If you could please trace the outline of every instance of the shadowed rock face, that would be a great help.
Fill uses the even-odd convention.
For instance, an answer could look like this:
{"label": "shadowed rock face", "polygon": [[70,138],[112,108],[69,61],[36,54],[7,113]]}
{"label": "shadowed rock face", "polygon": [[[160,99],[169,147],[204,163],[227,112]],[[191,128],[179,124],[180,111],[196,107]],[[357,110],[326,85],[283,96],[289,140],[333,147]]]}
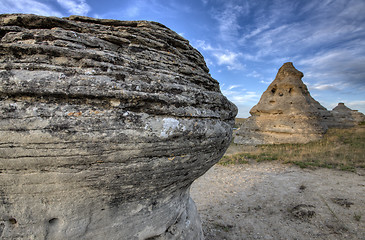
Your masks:
{"label": "shadowed rock face", "polygon": [[221,158],[230,142],[236,107],[220,93],[218,82],[211,77],[200,53],[189,45],[188,41],[164,26],[155,22],[103,20],[76,16],[66,18],[42,17],[33,15],[0,15],[0,203],[0,239],[202,239],[201,224],[194,205],[189,196],[189,188],[192,182],[204,173]]}
{"label": "shadowed rock face", "polygon": [[306,86],[302,81],[303,73],[294,68],[293,63],[287,62],[279,70],[274,81],[270,84],[268,88],[262,95],[259,103],[250,110],[251,117],[248,118],[236,132],[234,142],[240,144],[255,144],[288,143],[305,143],[320,138],[327,128],[322,119],[333,117],[322,105],[312,98]]}

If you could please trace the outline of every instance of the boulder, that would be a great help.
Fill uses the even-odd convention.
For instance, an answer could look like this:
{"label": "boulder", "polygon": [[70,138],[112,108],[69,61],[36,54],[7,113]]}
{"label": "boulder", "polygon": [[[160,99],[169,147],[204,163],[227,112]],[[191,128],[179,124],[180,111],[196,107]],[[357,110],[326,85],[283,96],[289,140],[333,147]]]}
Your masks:
{"label": "boulder", "polygon": [[273,81],[262,95],[259,102],[250,111],[251,116],[246,120],[234,134],[234,142],[238,144],[246,144],[251,145],[281,143],[304,143],[319,139],[327,129],[327,125],[323,121],[324,118],[330,118],[333,116],[321,104],[312,98],[306,86],[302,81],[303,73],[297,70],[291,62],[286,62],[279,70],[274,81]]}
{"label": "boulder", "polygon": [[2,14],[0,20],[0,239],[203,239],[201,225],[194,203],[189,196],[189,189],[192,182],[204,173],[221,158],[231,141],[232,129],[237,108],[221,94],[218,82],[212,78],[201,54],[189,45],[188,41],[161,24],[147,21],[121,21],[74,16],[63,18],[16,14]]}

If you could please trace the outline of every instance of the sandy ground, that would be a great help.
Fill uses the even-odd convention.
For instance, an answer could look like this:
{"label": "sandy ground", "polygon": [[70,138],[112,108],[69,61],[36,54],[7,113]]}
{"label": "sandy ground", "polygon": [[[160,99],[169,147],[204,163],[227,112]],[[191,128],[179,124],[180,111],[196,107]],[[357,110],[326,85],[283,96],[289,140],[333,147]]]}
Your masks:
{"label": "sandy ground", "polygon": [[266,162],[227,166],[216,165],[194,183],[191,189],[191,194],[196,204],[202,220],[206,240],[243,239],[354,239],[365,239],[365,175],[328,169],[319,169],[315,170],[301,169],[295,166]]}

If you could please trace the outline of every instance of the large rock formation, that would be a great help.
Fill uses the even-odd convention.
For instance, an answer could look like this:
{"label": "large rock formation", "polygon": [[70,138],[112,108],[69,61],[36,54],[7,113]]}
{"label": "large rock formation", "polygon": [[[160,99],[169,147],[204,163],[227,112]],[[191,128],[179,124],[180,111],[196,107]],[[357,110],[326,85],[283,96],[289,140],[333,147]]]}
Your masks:
{"label": "large rock formation", "polygon": [[250,110],[251,117],[248,118],[235,133],[234,142],[240,144],[253,144],[292,143],[304,143],[315,140],[320,138],[327,129],[327,126],[322,119],[332,117],[328,110],[315,101],[311,96],[306,86],[302,81],[303,73],[294,68],[293,63],[287,62],[279,70],[274,81],[273,81],[262,95],[259,103]]}
{"label": "large rock formation", "polygon": [[365,121],[365,117],[363,113],[356,111],[358,110],[353,110],[349,108],[343,103],[338,103],[338,105],[334,108],[333,108],[331,112],[333,115],[337,124],[336,127],[343,127],[343,128],[347,127],[351,127],[355,126],[360,123]]}
{"label": "large rock formation", "polygon": [[0,239],[203,239],[201,227],[193,201],[189,198],[189,188],[192,182],[206,171],[221,158],[230,142],[236,107],[220,93],[218,82],[211,77],[200,53],[189,45],[188,41],[164,26],[155,22],[104,20],[75,16],[64,19],[31,15],[7,15],[0,15],[0,204]]}

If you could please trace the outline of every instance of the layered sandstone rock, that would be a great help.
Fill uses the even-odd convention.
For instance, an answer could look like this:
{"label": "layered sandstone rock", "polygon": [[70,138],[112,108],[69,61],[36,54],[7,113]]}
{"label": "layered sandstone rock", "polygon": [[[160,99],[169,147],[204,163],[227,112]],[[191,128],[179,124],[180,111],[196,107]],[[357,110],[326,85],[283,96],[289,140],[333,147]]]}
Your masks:
{"label": "layered sandstone rock", "polygon": [[189,198],[189,188],[192,182],[206,171],[221,158],[230,142],[236,107],[220,93],[218,82],[211,77],[200,53],[189,45],[188,41],[164,26],[155,22],[104,20],[75,16],[64,19],[31,15],[0,15],[0,203],[0,239],[203,239],[201,227],[193,201]]}
{"label": "layered sandstone rock", "polygon": [[337,125],[337,127],[351,127],[355,126],[360,123],[365,121],[365,117],[363,113],[356,111],[358,110],[353,110],[349,108],[343,103],[339,103],[336,107],[332,109],[331,113],[332,113],[336,121]]}
{"label": "layered sandstone rock", "polygon": [[279,70],[275,79],[262,95],[259,103],[250,110],[251,117],[249,117],[235,133],[234,142],[240,144],[255,144],[292,143],[304,143],[319,139],[326,130],[327,126],[322,119],[333,117],[325,108],[312,98],[306,86],[302,81],[303,73],[294,68],[293,63],[287,62]]}

